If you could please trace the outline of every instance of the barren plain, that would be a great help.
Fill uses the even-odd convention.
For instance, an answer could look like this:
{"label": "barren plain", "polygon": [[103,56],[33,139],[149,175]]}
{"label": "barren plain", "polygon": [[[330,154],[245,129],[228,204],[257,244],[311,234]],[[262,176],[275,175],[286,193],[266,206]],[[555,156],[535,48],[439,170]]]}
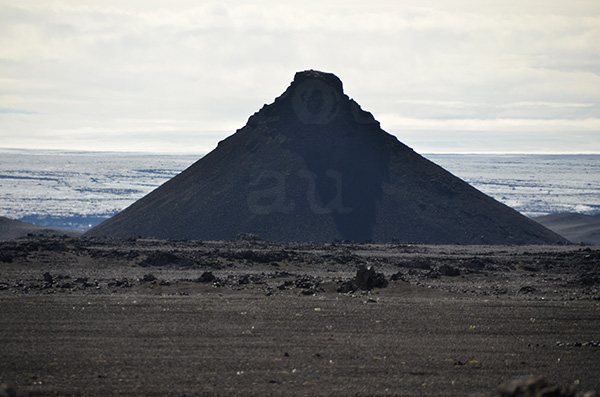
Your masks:
{"label": "barren plain", "polygon": [[[182,241],[51,237],[30,237],[0,242],[0,381],[20,395],[262,395],[329,395],[492,396],[500,384],[525,375],[541,376],[562,388],[578,391],[600,390],[600,247],[568,245],[534,246],[466,246],[333,243],[329,244],[269,243],[247,236],[235,242]],[[365,281],[364,269],[373,268]]]}

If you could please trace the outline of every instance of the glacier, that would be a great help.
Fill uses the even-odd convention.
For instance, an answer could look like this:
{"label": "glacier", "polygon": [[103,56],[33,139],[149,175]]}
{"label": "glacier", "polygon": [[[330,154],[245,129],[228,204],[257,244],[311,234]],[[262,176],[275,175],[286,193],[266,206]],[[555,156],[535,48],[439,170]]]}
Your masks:
{"label": "glacier", "polygon": [[[87,230],[132,204],[197,161],[201,155],[167,155],[161,154],[0,149],[0,216],[46,226],[78,230]],[[484,193],[530,217],[566,212],[573,212],[591,215],[600,214],[600,155],[480,154],[424,154],[425,157],[466,181]]]}

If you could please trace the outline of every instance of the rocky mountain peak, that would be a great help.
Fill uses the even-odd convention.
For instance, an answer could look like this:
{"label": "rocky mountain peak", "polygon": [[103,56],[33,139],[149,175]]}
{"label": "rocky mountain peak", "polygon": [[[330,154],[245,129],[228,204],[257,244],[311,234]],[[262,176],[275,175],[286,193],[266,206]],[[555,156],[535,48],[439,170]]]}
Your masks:
{"label": "rocky mountain peak", "polygon": [[318,125],[325,126],[341,121],[346,124],[372,124],[379,130],[379,122],[375,120],[372,114],[362,109],[359,104],[345,94],[342,81],[334,74],[310,69],[312,70],[301,71],[296,73],[293,81],[284,93],[271,104],[264,106],[261,110],[250,117],[248,124],[253,125],[267,123],[271,125],[276,121],[284,121],[278,127],[296,129],[300,123],[300,129],[311,128]]}
{"label": "rocky mountain peak", "polygon": [[293,86],[301,85],[307,81],[319,81],[330,86],[332,88],[340,95],[344,95],[342,81],[334,74],[315,70],[311,69],[312,70],[301,71],[296,73],[293,80],[292,85]]}

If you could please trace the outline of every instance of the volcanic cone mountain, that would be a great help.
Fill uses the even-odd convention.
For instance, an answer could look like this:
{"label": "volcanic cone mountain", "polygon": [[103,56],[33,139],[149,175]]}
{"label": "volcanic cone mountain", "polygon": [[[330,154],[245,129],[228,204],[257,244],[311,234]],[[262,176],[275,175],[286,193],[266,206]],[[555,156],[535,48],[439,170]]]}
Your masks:
{"label": "volcanic cone mountain", "polygon": [[397,241],[431,243],[496,244],[523,244],[552,243],[565,240],[542,226],[487,196],[418,154],[381,129],[373,116],[344,94],[341,81],[333,74],[310,70],[297,73],[292,83],[282,95],[250,117],[246,125],[231,136],[219,143],[218,147],[184,171],[123,211],[89,231],[88,236],[131,237],[150,237],[172,239],[198,239],[209,240],[234,239],[241,233],[256,234],[267,240],[327,242],[339,239],[357,241]]}

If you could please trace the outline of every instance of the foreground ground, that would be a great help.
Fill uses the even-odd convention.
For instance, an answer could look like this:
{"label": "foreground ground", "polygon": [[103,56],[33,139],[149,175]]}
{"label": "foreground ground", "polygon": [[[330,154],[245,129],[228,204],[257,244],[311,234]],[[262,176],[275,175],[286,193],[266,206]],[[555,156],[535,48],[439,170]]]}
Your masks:
{"label": "foreground ground", "polygon": [[[0,381],[13,385],[20,395],[429,395],[467,396],[491,394],[499,384],[524,375],[542,376],[561,387],[600,391],[600,247],[570,246],[487,247],[351,244],[276,244],[257,241],[219,242],[193,242],[50,238],[30,238],[0,242]],[[360,266],[372,266],[386,277],[374,279],[374,288],[367,292],[351,282]]]}

